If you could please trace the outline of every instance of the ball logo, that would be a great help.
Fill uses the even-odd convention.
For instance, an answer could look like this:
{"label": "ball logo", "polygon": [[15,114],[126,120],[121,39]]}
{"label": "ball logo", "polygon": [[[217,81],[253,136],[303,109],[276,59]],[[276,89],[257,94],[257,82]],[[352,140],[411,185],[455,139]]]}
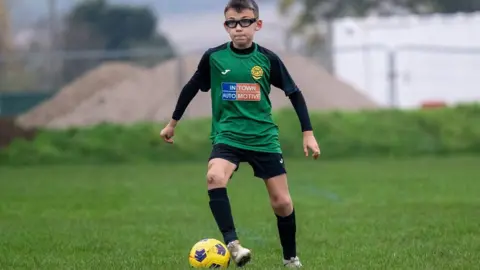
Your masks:
{"label": "ball logo", "polygon": [[263,73],[264,73],[261,67],[259,66],[254,66],[251,70],[252,77],[256,80],[258,80],[262,78],[263,77]]}
{"label": "ball logo", "polygon": [[205,249],[203,249],[195,251],[195,258],[198,262],[202,262],[203,261],[207,258],[207,254]]}
{"label": "ball logo", "polygon": [[219,244],[215,245],[215,246],[217,249],[217,254],[220,255],[225,256],[226,254],[226,250],[223,245]]}

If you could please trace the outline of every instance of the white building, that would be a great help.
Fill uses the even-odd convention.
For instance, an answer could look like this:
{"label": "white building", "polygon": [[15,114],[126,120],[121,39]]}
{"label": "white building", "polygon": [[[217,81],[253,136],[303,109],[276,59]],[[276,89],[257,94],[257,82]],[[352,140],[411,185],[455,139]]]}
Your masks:
{"label": "white building", "polygon": [[[389,105],[389,91],[393,88],[396,92],[396,104],[402,107],[415,107],[426,101],[442,101],[450,104],[460,102],[480,101],[480,13],[466,14],[415,16],[391,17],[387,18],[345,19],[337,20],[334,24],[334,46],[335,52],[334,63],[337,76],[351,84],[371,97],[379,103],[385,105]],[[389,70],[388,51],[394,52],[395,61],[396,82],[391,86],[388,78]],[[357,47],[365,46],[371,50],[345,49],[352,46]],[[378,49],[372,46],[378,44]]]}

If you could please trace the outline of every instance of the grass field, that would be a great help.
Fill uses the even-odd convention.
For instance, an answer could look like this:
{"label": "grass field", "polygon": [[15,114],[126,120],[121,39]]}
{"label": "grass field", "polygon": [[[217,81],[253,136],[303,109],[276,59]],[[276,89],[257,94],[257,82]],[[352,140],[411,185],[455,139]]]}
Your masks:
{"label": "grass field", "polygon": [[[188,250],[198,239],[209,237],[221,239],[208,207],[208,198],[205,189],[205,164],[179,164],[175,165],[73,166],[13,168],[0,167],[0,269],[188,269]],[[299,255],[307,269],[479,269],[480,259],[480,157],[464,157],[439,159],[347,161],[287,161],[291,188],[297,211]],[[250,168],[243,164],[228,188],[239,234],[245,246],[252,248],[254,255],[250,269],[279,269],[281,258],[275,220],[268,203],[268,198],[262,182],[252,177]]]}

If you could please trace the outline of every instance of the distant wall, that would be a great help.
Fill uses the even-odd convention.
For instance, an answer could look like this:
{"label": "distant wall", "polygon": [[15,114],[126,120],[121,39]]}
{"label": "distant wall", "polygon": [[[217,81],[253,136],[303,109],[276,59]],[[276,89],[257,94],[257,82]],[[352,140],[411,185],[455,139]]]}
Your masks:
{"label": "distant wall", "polygon": [[[335,51],[334,64],[337,76],[358,88],[379,103],[387,106],[390,101],[389,91],[393,88],[396,96],[397,105],[401,107],[416,107],[426,100],[440,100],[450,103],[462,102],[475,100],[480,101],[479,71],[480,67],[480,13],[467,14],[439,15],[356,19],[348,18],[337,20],[334,24],[334,47]],[[389,81],[389,50],[394,53],[394,81]],[[357,47],[365,46],[362,50]],[[373,45],[379,45],[376,49]]]}

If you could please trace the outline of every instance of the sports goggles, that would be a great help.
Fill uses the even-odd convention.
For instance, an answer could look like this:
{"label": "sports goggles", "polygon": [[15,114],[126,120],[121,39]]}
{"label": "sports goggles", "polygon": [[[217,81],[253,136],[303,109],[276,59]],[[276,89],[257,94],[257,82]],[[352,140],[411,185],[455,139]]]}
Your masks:
{"label": "sports goggles", "polygon": [[225,26],[229,28],[236,28],[238,24],[239,25],[243,28],[248,27],[257,21],[257,19],[255,18],[243,18],[245,19],[236,20],[230,19],[225,21]]}

